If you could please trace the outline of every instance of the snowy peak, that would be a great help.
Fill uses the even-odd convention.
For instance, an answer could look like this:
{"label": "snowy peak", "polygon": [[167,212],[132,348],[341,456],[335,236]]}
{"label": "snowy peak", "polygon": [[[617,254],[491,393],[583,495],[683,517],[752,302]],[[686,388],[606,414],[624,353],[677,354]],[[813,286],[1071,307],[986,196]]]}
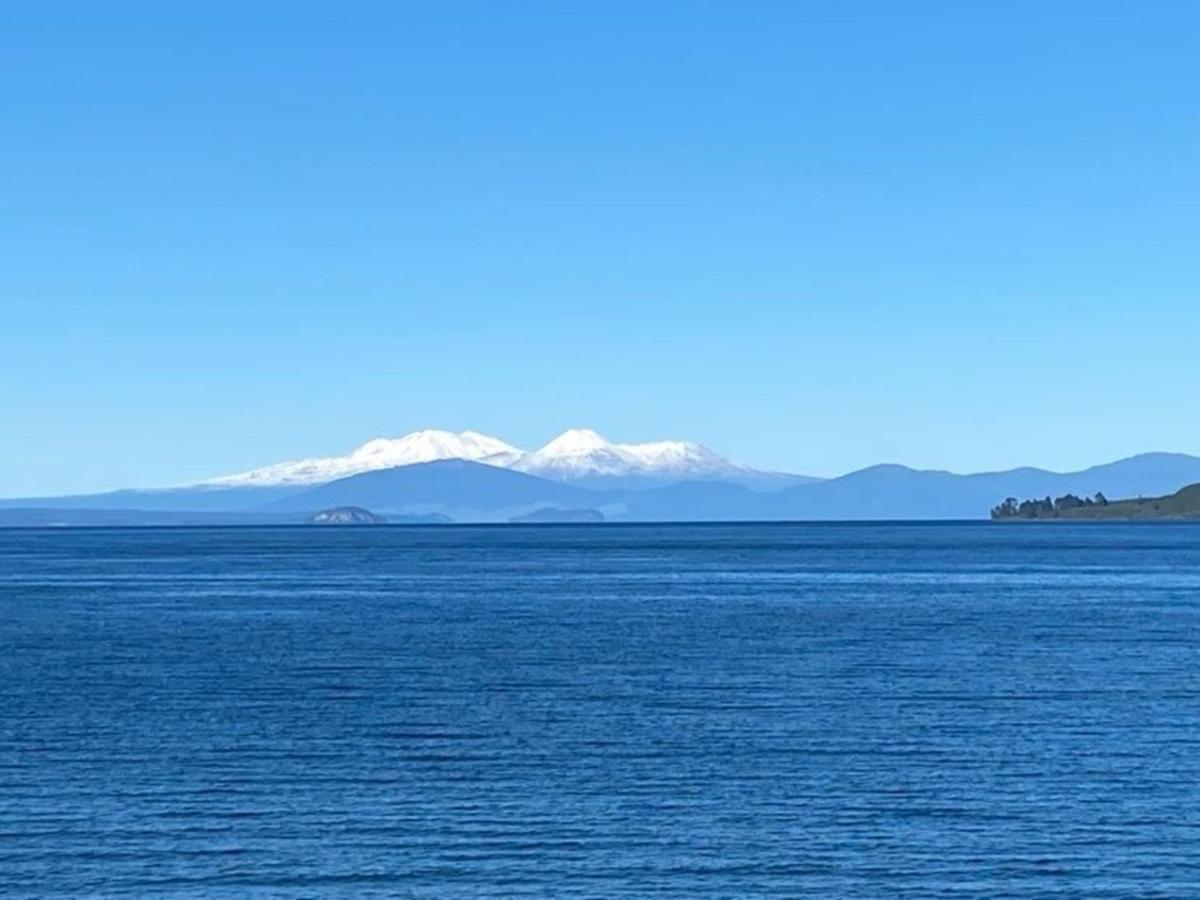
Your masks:
{"label": "snowy peak", "polygon": [[598,433],[589,429],[569,429],[558,436],[542,447],[537,453],[543,456],[553,458],[578,455],[609,449],[613,446]]}
{"label": "snowy peak", "polygon": [[727,460],[699,444],[680,441],[617,444],[610,442],[593,430],[573,429],[563,433],[540,449],[518,461],[514,467],[531,474],[560,479],[592,477],[705,478],[742,475],[752,472]]}
{"label": "snowy peak", "polygon": [[662,473],[719,474],[735,471],[748,471],[720,456],[701,444],[681,441],[661,441],[647,443],[618,445],[622,450],[635,456],[646,468]]}
{"label": "snowy peak", "polygon": [[586,429],[572,429],[563,433],[535,452],[516,462],[513,467],[525,472],[551,478],[566,479],[602,475],[626,475],[641,468],[641,462],[636,456],[611,443],[594,431]]}
{"label": "snowy peak", "polygon": [[366,460],[381,460],[393,466],[446,459],[486,460],[490,459],[503,460],[523,455],[522,451],[498,439],[472,431],[465,431],[457,434],[438,430],[421,430],[396,439],[380,438],[365,443],[350,454],[350,459]]}
{"label": "snowy peak", "polygon": [[396,438],[377,438],[364,443],[346,455],[293,460],[203,482],[211,486],[315,485],[367,472],[441,460],[458,459],[502,467],[557,480],[621,477],[673,480],[757,477],[762,474],[733,463],[700,444],[681,441],[615,444],[591,429],[568,429],[532,454],[496,438],[470,430],[458,433],[430,429],[418,431]]}
{"label": "snowy peak", "polygon": [[318,484],[365,472],[446,459],[464,459],[498,466],[507,467],[525,455],[522,451],[496,438],[471,431],[456,433],[431,429],[414,432],[398,438],[379,438],[368,441],[345,456],[313,458],[284,462],[246,472],[209,480],[206,484],[229,486],[293,485]]}

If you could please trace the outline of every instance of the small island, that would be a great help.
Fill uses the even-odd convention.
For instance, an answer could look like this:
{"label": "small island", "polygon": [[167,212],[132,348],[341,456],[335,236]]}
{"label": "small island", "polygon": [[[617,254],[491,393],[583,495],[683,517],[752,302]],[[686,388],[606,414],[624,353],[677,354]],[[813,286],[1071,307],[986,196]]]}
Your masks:
{"label": "small island", "polygon": [[1019,501],[1011,497],[991,510],[990,519],[1000,521],[1043,520],[1069,519],[1074,520],[1165,520],[1200,519],[1200,482],[1186,487],[1169,496],[1109,501],[1101,492],[1090,498],[1082,498],[1069,494],[1054,499],[1048,498]]}
{"label": "small island", "polygon": [[322,510],[314,514],[309,520],[309,524],[326,525],[362,525],[385,524],[387,519],[364,508],[355,506],[345,506]]}

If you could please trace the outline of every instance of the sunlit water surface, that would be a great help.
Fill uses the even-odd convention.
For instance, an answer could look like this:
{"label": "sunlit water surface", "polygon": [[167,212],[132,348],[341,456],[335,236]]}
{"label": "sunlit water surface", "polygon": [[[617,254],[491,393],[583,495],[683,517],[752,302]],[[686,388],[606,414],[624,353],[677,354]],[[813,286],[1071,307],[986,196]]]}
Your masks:
{"label": "sunlit water surface", "polygon": [[968,524],[0,531],[0,892],[19,896],[610,897],[1197,896],[1200,886],[1200,526]]}

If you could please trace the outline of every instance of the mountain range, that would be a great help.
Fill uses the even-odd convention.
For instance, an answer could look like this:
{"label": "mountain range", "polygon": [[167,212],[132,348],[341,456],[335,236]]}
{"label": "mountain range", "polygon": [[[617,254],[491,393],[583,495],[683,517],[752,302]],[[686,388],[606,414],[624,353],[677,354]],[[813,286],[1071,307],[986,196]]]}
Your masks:
{"label": "mountain range", "polygon": [[396,520],[415,516],[466,522],[548,521],[556,510],[608,521],[857,520],[874,519],[986,519],[992,507],[1008,497],[1106,494],[1111,497],[1159,496],[1200,481],[1200,458],[1181,454],[1149,453],[1067,474],[1026,467],[1002,472],[959,474],[880,464],[828,480],[762,470],[729,460],[700,444],[682,441],[613,444],[594,431],[573,428],[531,453],[479,432],[418,431],[401,437],[370,440],[345,455],[286,461],[170,489],[131,489],[94,495],[0,500],[0,525],[43,524],[203,524],[212,522],[285,523],[306,521],[322,509],[360,507]]}
{"label": "mountain range", "polygon": [[570,429],[531,453],[496,438],[473,431],[457,433],[425,429],[397,438],[372,439],[344,456],[310,458],[283,462],[243,472],[210,479],[203,484],[226,487],[298,485],[315,485],[362,473],[443,460],[463,460],[561,481],[643,480],[662,483],[681,480],[721,480],[765,484],[806,478],[756,470],[725,459],[701,444],[682,441],[663,441],[644,443],[612,443],[590,429]]}

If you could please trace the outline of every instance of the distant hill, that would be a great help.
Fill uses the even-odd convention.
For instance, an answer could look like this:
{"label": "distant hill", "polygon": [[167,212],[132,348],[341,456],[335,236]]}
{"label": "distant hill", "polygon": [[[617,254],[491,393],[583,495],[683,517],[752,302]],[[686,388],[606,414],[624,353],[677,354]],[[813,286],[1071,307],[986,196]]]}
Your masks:
{"label": "distant hill", "polygon": [[992,510],[993,520],[1034,520],[1057,519],[1090,520],[1147,520],[1200,519],[1200,482],[1165,496],[1108,501],[1103,495],[1086,499],[1071,495],[1018,502],[1011,498]]}
{"label": "distant hill", "polygon": [[686,482],[625,495],[626,512],[623,518],[638,520],[680,521],[743,520],[814,520],[984,519],[998,498],[1075,494],[1086,497],[1102,491],[1110,496],[1159,495],[1200,480],[1200,458],[1174,454],[1147,454],[1073,473],[1056,473],[1031,467],[1002,472],[961,475],[942,471],[916,470],[900,465],[877,465],[835,478],[762,494],[728,482]]}
{"label": "distant hill", "polygon": [[333,507],[360,506],[390,516],[394,513],[443,513],[458,519],[490,519],[500,515],[502,521],[541,506],[570,508],[593,507],[604,495],[586,489],[490,465],[453,459],[411,465],[356,475],[303,491],[272,504],[270,508],[279,511],[314,511]]}
{"label": "distant hill", "polygon": [[315,485],[213,485],[167,490],[129,490],[97,495],[0,501],[0,511],[21,509],[0,521],[65,521],[53,511],[90,510],[73,518],[156,525],[165,519],[194,521],[206,514],[225,514],[209,521],[273,520],[299,513],[302,520],[324,509],[357,505],[397,521],[396,516],[443,516],[459,522],[505,522],[544,508],[598,510],[607,521],[711,521],[983,519],[1000,498],[1062,496],[1161,497],[1200,481],[1200,458],[1179,454],[1150,453],[1068,474],[1030,468],[967,475],[889,465],[874,466],[831,479],[800,483],[774,482],[775,490],[752,489],[740,474],[722,478],[687,479],[673,482],[630,476],[600,476],[561,481],[480,462],[446,459],[370,471]]}
{"label": "distant hill", "polygon": [[823,482],[791,488],[775,495],[787,516],[802,519],[983,519],[999,498],[1073,494],[1086,497],[1101,492],[1109,496],[1154,496],[1173,492],[1185,485],[1200,481],[1200,458],[1179,454],[1149,453],[1071,473],[1057,473],[1034,468],[1021,468],[1002,472],[961,475],[939,471],[921,471],[893,465],[876,466]]}

